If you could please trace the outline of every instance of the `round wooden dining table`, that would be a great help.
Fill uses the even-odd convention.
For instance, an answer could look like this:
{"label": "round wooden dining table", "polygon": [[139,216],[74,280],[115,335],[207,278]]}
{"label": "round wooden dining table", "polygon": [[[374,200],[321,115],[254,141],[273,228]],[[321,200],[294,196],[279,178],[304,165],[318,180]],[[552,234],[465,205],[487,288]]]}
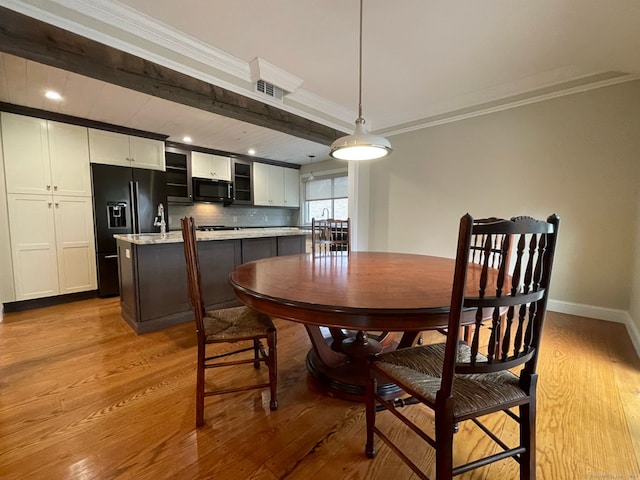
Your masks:
{"label": "round wooden dining table", "polygon": [[[313,378],[330,394],[354,400],[362,400],[368,373],[367,357],[374,353],[387,351],[413,344],[420,331],[447,327],[455,260],[446,258],[412,254],[377,252],[338,252],[330,255],[315,257],[309,254],[273,257],[241,264],[230,274],[230,281],[239,300],[246,305],[269,316],[304,323],[312,343],[312,348],[307,356],[307,367]],[[378,387],[379,393],[391,399],[398,391],[396,386],[381,382]],[[467,276],[475,277],[472,269]],[[387,332],[403,332],[396,335]]]}

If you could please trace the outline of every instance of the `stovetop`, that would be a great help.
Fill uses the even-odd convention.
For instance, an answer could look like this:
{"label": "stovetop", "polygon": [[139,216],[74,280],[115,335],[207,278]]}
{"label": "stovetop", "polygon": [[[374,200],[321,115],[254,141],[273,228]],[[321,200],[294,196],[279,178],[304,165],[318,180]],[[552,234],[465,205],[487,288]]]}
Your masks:
{"label": "stovetop", "polygon": [[203,226],[199,226],[198,225],[197,230],[202,231],[226,231],[239,230],[239,227],[232,227],[221,225],[205,225]]}

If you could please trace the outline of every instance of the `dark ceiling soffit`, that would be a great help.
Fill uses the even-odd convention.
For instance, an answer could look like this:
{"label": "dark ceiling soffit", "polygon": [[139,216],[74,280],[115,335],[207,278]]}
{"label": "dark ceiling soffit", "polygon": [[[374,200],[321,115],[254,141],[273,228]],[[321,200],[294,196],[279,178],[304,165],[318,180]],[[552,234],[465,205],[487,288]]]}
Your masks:
{"label": "dark ceiling soffit", "polygon": [[325,145],[329,145],[345,133],[197,79],[43,22],[0,6],[0,50],[16,56],[124,87],[133,90],[270,129]]}

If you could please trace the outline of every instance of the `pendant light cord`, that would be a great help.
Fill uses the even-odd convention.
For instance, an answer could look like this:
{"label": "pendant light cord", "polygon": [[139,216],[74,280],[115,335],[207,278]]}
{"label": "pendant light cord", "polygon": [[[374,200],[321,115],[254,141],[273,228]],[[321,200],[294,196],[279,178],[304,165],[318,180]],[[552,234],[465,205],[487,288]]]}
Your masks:
{"label": "pendant light cord", "polygon": [[362,115],[362,54],[363,32],[363,0],[360,0],[360,18],[359,41],[359,92],[358,115],[358,120],[361,121],[363,120]]}
{"label": "pendant light cord", "polygon": [[360,0],[359,35],[359,50],[358,105],[358,117],[355,122],[356,126],[353,134],[344,136],[337,139],[332,143],[329,155],[333,158],[350,161],[371,160],[385,157],[392,152],[391,144],[387,139],[379,135],[372,134],[368,132],[364,125],[365,121],[362,114],[363,42],[363,6],[364,0]]}

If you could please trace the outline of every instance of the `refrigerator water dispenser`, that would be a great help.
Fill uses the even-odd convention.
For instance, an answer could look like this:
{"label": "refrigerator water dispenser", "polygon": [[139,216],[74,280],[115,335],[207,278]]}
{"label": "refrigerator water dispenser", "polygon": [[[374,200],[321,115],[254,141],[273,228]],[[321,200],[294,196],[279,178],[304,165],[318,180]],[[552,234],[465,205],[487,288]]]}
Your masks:
{"label": "refrigerator water dispenser", "polygon": [[127,228],[126,215],[127,202],[107,202],[107,212],[108,228],[110,229],[123,228]]}

